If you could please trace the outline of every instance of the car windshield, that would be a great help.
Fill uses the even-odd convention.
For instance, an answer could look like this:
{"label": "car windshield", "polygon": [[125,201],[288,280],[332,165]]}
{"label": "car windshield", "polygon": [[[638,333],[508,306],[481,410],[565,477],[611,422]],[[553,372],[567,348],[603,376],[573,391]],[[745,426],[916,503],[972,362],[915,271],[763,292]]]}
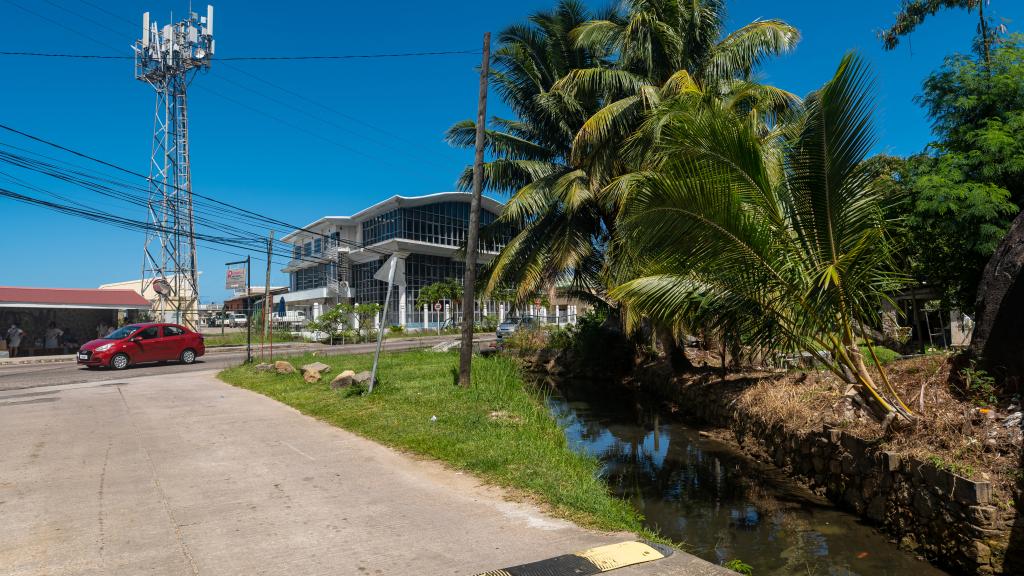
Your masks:
{"label": "car windshield", "polygon": [[520,321],[517,319],[507,319],[499,325],[504,328],[510,327],[513,327],[519,324]]}
{"label": "car windshield", "polygon": [[123,339],[133,334],[141,328],[141,326],[135,325],[129,325],[120,328],[112,332],[102,339],[118,340]]}

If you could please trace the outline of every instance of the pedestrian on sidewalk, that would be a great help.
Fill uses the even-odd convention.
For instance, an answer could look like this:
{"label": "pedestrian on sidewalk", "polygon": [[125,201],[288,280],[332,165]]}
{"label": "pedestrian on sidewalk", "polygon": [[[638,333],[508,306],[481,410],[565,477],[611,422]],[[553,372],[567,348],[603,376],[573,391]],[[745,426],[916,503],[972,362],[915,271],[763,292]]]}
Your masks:
{"label": "pedestrian on sidewalk", "polygon": [[63,336],[63,331],[57,327],[56,322],[50,322],[50,323],[44,334],[44,346],[47,351],[56,350],[60,348],[61,337]]}
{"label": "pedestrian on sidewalk", "polygon": [[7,330],[6,335],[7,346],[9,350],[9,357],[12,358],[18,356],[21,341],[26,335],[24,331],[19,327],[17,323],[12,323],[10,328]]}

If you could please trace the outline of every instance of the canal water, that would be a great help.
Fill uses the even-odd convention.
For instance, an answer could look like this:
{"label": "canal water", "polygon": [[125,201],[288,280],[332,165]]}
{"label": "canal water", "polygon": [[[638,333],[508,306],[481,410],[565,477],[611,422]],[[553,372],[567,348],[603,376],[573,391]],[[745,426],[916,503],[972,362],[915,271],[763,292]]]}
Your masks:
{"label": "canal water", "polygon": [[771,467],[758,464],[726,444],[700,436],[696,430],[670,421],[630,397],[615,399],[600,405],[575,398],[570,391],[550,395],[547,405],[563,427],[572,448],[597,457],[603,464],[603,477],[617,495],[630,501],[644,514],[647,524],[667,537],[683,542],[690,552],[717,565],[736,558],[753,567],[754,576],[887,576],[892,575],[937,576],[947,574],[897,548],[888,538],[863,525],[854,516],[840,511]]}

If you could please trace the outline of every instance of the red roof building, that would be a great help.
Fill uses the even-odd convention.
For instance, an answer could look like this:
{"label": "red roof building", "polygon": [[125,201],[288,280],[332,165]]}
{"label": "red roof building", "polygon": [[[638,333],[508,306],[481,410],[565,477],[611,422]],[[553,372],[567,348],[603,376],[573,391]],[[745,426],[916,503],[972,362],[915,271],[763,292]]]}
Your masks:
{"label": "red roof building", "polygon": [[61,288],[42,288],[8,287],[0,286],[0,308],[47,308],[113,310],[148,310],[152,304],[134,290],[67,289]]}

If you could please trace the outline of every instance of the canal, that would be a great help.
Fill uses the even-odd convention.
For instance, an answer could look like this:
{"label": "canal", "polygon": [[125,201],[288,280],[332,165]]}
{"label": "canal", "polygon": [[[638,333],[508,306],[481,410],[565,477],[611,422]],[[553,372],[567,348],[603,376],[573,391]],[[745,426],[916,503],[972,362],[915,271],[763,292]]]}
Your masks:
{"label": "canal", "polygon": [[695,430],[670,420],[629,396],[597,404],[577,397],[570,390],[551,394],[547,400],[549,408],[561,424],[572,448],[597,457],[603,464],[602,475],[615,494],[633,503],[645,515],[647,525],[665,536],[684,543],[689,552],[717,564],[738,559],[751,566],[755,576],[887,576],[892,575],[937,576],[948,574],[904,551],[852,515],[839,510],[772,467],[759,464],[726,443],[703,437]]}

